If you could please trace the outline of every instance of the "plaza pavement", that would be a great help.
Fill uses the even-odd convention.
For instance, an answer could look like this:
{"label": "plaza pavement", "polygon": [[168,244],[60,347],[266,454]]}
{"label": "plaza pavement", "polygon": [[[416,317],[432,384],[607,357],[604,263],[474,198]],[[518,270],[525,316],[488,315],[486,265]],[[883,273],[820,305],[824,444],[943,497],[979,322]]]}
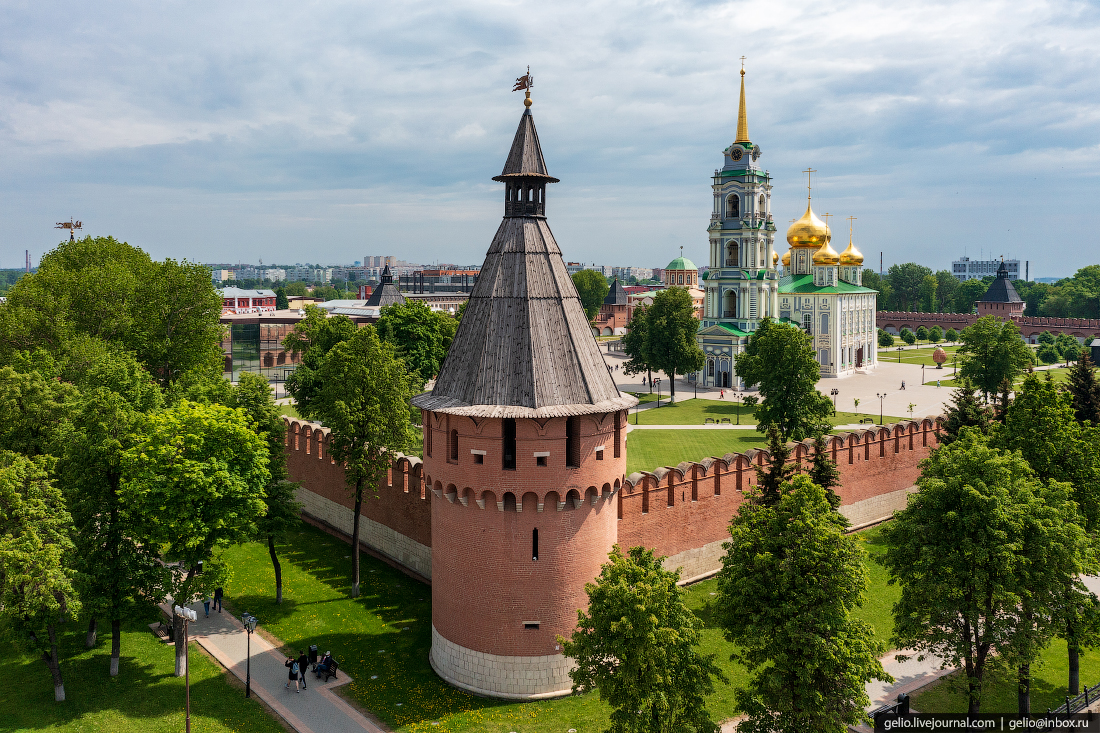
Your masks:
{"label": "plaza pavement", "polygon": [[[298,733],[384,733],[385,729],[370,721],[331,689],[352,681],[342,669],[336,678],[323,685],[310,671],[307,680],[308,688],[299,693],[281,687],[287,682],[288,670],[284,665],[286,657],[271,644],[254,632],[251,641],[251,693],[265,702]],[[202,602],[191,604],[199,618],[189,624],[190,639],[196,642],[243,682],[246,677],[247,635],[240,621],[227,612],[218,613],[212,610],[209,618],[204,618]]]}

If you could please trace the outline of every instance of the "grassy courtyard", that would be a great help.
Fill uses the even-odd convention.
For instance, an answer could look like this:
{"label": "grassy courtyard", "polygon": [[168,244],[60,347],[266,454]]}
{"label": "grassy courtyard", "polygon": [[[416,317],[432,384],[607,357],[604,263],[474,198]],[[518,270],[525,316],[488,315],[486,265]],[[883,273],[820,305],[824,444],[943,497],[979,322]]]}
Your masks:
{"label": "grassy courtyard", "polygon": [[[883,362],[889,362],[898,363],[900,353],[900,363],[923,365],[934,368],[936,364],[932,358],[937,346],[932,345],[915,349],[907,347],[899,353],[896,346],[878,350],[879,360]],[[955,354],[959,348],[956,344],[952,346],[942,346],[948,358],[944,365],[945,370],[951,368]]]}
{"label": "grassy courtyard", "polygon": [[[1065,367],[1059,367],[1051,369],[1046,369],[1035,372],[1041,379],[1045,379],[1048,372],[1051,376],[1052,380],[1055,384],[1062,384],[1066,382],[1068,378],[1069,369]],[[941,379],[941,387],[953,387],[958,386],[959,382],[954,379]],[[1013,388],[1020,388],[1027,374],[1016,376],[1013,382]],[[933,378],[932,380],[925,382],[926,385],[935,386],[936,382]],[[952,372],[947,371],[944,376]],[[927,374],[934,374],[930,372]]]}
{"label": "grassy courtyard", "polygon": [[627,475],[637,471],[650,471],[662,466],[674,466],[683,461],[697,461],[709,456],[722,456],[729,452],[737,453],[753,448],[765,448],[767,444],[766,436],[753,429],[743,430],[636,430],[629,433],[627,440]]}
{"label": "grassy courtyard", "polygon": [[[257,543],[236,547],[227,554],[234,575],[227,588],[227,606],[235,611],[247,610],[258,616],[262,627],[295,650],[317,643],[323,651],[329,648],[355,682],[339,690],[393,728],[402,731],[488,731],[492,733],[563,733],[571,728],[584,733],[594,733],[607,727],[609,710],[594,694],[527,703],[499,701],[466,694],[446,685],[433,673],[428,662],[431,614],[430,589],[371,557],[363,556],[361,598],[349,599],[351,561],[348,545],[304,524],[291,546],[282,548],[285,602],[279,607],[273,603],[273,573],[265,546]],[[708,702],[713,716],[722,719],[732,716],[734,692],[744,678],[744,670],[729,660],[730,647],[713,621],[712,604],[717,583],[710,579],[687,588],[687,601],[705,623],[700,650],[715,654],[733,684],[719,686]],[[874,625],[878,638],[887,639],[892,628],[889,610],[897,589],[887,587],[881,567],[868,563],[871,580],[870,598],[858,614]],[[877,529],[857,534],[872,554],[879,551]]]}
{"label": "grassy courtyard", "polygon": [[[54,703],[52,679],[42,659],[22,654],[6,643],[0,659],[0,673],[7,682],[0,687],[0,730],[19,731],[47,729],[61,733],[177,733],[184,729],[184,679],[174,677],[174,648],[154,638],[145,621],[124,627],[121,644],[120,674],[115,679],[108,676],[111,640],[108,627],[105,634],[102,627],[96,648],[87,651],[83,645],[86,622],[66,624],[61,635],[61,664],[67,699],[62,703]],[[191,718],[194,730],[212,733],[282,733],[283,728],[255,699],[245,700],[242,687],[192,642],[190,653]]]}
{"label": "grassy courtyard", "polygon": [[[652,408],[632,413],[629,418],[630,424],[653,425],[695,425],[702,426],[708,418],[716,422],[728,418],[732,424],[755,425],[757,421],[752,410],[731,399],[727,401],[708,399],[696,399],[688,397],[679,399],[676,403],[668,404],[662,403],[661,408]],[[832,425],[858,424],[860,419],[873,417],[877,424],[879,417],[877,413],[873,415],[861,413],[838,411],[835,416],[828,417],[827,421]],[[885,422],[893,422],[903,418],[886,416]]]}

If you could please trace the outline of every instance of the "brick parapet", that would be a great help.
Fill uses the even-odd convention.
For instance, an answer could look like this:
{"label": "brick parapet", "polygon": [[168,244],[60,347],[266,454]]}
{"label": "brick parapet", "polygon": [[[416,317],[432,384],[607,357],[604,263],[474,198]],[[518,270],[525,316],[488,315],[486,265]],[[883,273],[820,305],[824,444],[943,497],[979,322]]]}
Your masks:
{"label": "brick parapet", "polygon": [[[979,314],[949,313],[933,313],[878,311],[875,318],[879,328],[892,327],[899,332],[902,327],[914,330],[921,326],[930,327],[938,325],[942,328],[953,328],[960,330],[971,325],[978,320]],[[1083,338],[1100,334],[1100,319],[1013,316],[1011,320],[1020,328],[1022,335],[1029,338],[1046,330],[1056,334],[1065,333]]]}

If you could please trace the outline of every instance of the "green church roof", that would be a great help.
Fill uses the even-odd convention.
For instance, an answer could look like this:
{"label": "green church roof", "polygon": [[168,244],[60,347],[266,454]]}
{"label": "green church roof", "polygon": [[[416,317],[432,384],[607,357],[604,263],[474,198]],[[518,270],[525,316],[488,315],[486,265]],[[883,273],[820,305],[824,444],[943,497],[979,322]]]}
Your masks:
{"label": "green church roof", "polygon": [[697,270],[698,268],[689,260],[683,257],[678,257],[669,263],[665,270]]}

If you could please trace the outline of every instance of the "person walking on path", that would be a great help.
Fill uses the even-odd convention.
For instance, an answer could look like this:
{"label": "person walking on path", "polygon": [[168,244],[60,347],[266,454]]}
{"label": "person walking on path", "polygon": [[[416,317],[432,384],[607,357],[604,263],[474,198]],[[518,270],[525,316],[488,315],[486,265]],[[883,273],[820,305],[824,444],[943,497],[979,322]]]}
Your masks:
{"label": "person walking on path", "polygon": [[204,596],[203,603],[204,607],[205,617],[208,618],[210,609],[211,599],[209,596]]}
{"label": "person walking on path", "polygon": [[294,681],[295,683],[296,692],[300,692],[298,679],[300,669],[297,660],[292,657],[288,657],[283,665],[289,669],[288,681],[284,686],[285,689],[289,689],[289,681]]}
{"label": "person walking on path", "polygon": [[221,587],[217,587],[214,592],[213,597],[214,607],[216,611],[220,613],[222,610],[222,604],[223,590]]}
{"label": "person walking on path", "polygon": [[306,680],[306,671],[308,668],[309,661],[305,652],[300,650],[297,661],[300,671],[301,685],[302,689],[307,689]]}

